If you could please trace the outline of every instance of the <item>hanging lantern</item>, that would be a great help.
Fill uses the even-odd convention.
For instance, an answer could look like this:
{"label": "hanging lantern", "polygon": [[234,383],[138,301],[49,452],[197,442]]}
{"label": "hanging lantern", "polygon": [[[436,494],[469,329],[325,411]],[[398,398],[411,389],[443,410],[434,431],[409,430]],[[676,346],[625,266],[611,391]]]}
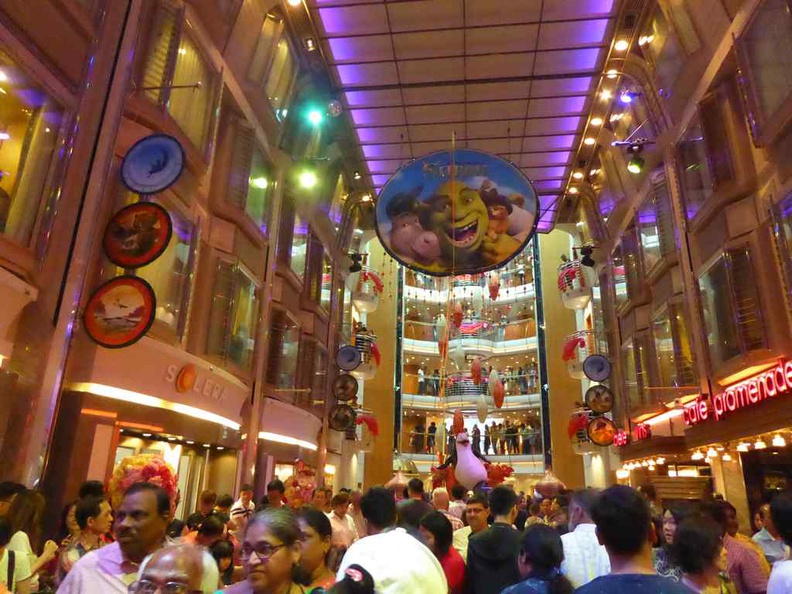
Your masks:
{"label": "hanging lantern", "polygon": [[482,366],[481,361],[479,357],[474,357],[471,366],[471,374],[474,384],[479,385],[482,380]]}
{"label": "hanging lantern", "polygon": [[356,333],[355,338],[355,347],[361,352],[361,362],[359,366],[350,372],[354,377],[363,380],[372,379],[375,375],[378,367],[379,351],[375,344],[376,336],[365,328],[365,326],[361,326]]}
{"label": "hanging lantern", "polygon": [[364,313],[370,313],[376,310],[378,306],[379,297],[383,291],[384,286],[378,275],[372,271],[364,271],[358,274],[357,284],[351,295],[352,301],[357,310]]}
{"label": "hanging lantern", "polygon": [[498,273],[492,273],[488,279],[488,283],[489,295],[491,300],[496,300],[498,296],[500,288],[500,279]]}
{"label": "hanging lantern", "polygon": [[465,363],[465,353],[460,341],[457,341],[456,345],[450,352],[449,357],[456,365],[458,370],[462,370]]}
{"label": "hanging lantern", "polygon": [[454,324],[457,328],[461,327],[463,320],[463,310],[461,302],[455,302],[453,307],[452,320]]}
{"label": "hanging lantern", "polygon": [[478,398],[476,406],[477,416],[479,422],[483,423],[487,420],[488,409],[487,402],[485,397],[482,393]]}
{"label": "hanging lantern", "polygon": [[476,315],[480,317],[482,313],[484,303],[482,293],[479,287],[476,287],[472,295],[472,308]]}
{"label": "hanging lantern", "polygon": [[491,398],[494,396],[494,391],[496,383],[500,380],[497,372],[494,368],[490,373],[488,379],[488,392]]}
{"label": "hanging lantern", "polygon": [[492,396],[493,396],[494,403],[495,407],[499,409],[503,406],[505,395],[505,390],[502,382],[498,379],[495,384]]}
{"label": "hanging lantern", "polygon": [[460,433],[464,430],[464,418],[461,410],[456,410],[453,415],[452,428],[452,433],[456,435]]}

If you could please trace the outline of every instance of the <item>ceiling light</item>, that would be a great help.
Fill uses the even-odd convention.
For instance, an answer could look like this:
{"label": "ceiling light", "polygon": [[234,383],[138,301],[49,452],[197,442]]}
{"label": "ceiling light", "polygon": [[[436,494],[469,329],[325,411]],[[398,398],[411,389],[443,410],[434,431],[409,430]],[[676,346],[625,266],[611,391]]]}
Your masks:
{"label": "ceiling light", "polygon": [[629,47],[629,41],[625,39],[619,39],[614,45],[614,50],[618,52],[622,52],[628,49]]}
{"label": "ceiling light", "polygon": [[725,462],[729,462],[733,460],[733,459],[730,453],[728,452],[727,452],[723,454],[722,459]]}
{"label": "ceiling light", "polygon": [[612,99],[613,95],[611,91],[609,90],[602,90],[600,94],[601,99],[607,101],[611,99]]}
{"label": "ceiling light", "polygon": [[0,82],[6,82],[8,81],[8,77],[6,73],[2,70],[0,70]]}
{"label": "ceiling light", "polygon": [[223,446],[219,446],[218,445],[217,450],[222,450],[220,451],[224,450],[224,447]]}
{"label": "ceiling light", "polygon": [[658,457],[656,460],[657,464],[660,465],[664,465],[666,461],[665,458],[661,457]]}
{"label": "ceiling light", "polygon": [[8,132],[2,131],[4,132],[0,132],[0,140],[8,140],[10,139],[10,135]]}
{"label": "ceiling light", "polygon": [[302,1],[303,0],[287,0],[289,5],[293,7],[297,7],[301,5]]}
{"label": "ceiling light", "polygon": [[175,441],[176,439],[175,437],[171,436],[167,438],[169,442],[170,441]]}
{"label": "ceiling light", "polygon": [[150,433],[143,433],[142,436],[145,437],[151,437],[152,434]]}
{"label": "ceiling light", "polygon": [[192,440],[187,440],[185,443],[189,445],[193,445],[195,442]]}
{"label": "ceiling light", "polygon": [[712,447],[711,447],[707,450],[706,454],[708,458],[715,458],[719,456],[718,452]]}
{"label": "ceiling light", "polygon": [[580,263],[584,266],[590,267],[594,267],[596,263],[592,257],[593,252],[593,248],[590,246],[585,246],[581,248],[580,252],[582,256]]}
{"label": "ceiling light", "polygon": [[639,92],[627,90],[624,90],[620,93],[619,98],[620,102],[624,104],[630,104],[636,99],[637,99],[640,94]]}
{"label": "ceiling light", "polygon": [[574,195],[579,193],[579,189],[578,188],[573,186],[568,189],[568,193]]}
{"label": "ceiling light", "polygon": [[696,461],[704,459],[704,455],[701,451],[697,451],[692,454],[691,459]]}
{"label": "ceiling light", "polygon": [[317,48],[316,40],[312,37],[309,36],[304,39],[304,44],[307,51],[315,51]]}
{"label": "ceiling light", "polygon": [[614,69],[612,69],[607,71],[607,78],[611,79],[615,79],[618,75],[618,71]]}
{"label": "ceiling light", "polygon": [[372,200],[371,195],[367,194],[361,197],[361,202],[371,202]]}
{"label": "ceiling light", "polygon": [[784,437],[779,434],[777,434],[773,437],[772,442],[772,446],[775,447],[784,447],[786,446],[786,442],[784,438]]}
{"label": "ceiling light", "polygon": [[645,164],[645,160],[640,156],[636,156],[631,158],[627,165],[627,170],[631,173],[636,175],[641,173]]}
{"label": "ceiling light", "polygon": [[299,174],[299,180],[300,186],[306,189],[312,189],[318,183],[318,179],[315,173],[311,171],[305,171]]}
{"label": "ceiling light", "polygon": [[323,116],[322,112],[317,109],[313,109],[308,112],[307,117],[309,121],[312,125],[317,126],[323,121]]}
{"label": "ceiling light", "polygon": [[588,137],[584,139],[584,144],[588,146],[594,145],[596,143],[596,139],[593,137]]}
{"label": "ceiling light", "polygon": [[750,447],[750,444],[746,442],[742,442],[738,444],[737,448],[736,448],[738,452],[748,452]]}
{"label": "ceiling light", "polygon": [[649,471],[654,471],[656,467],[652,464],[651,464],[647,467]]}
{"label": "ceiling light", "polygon": [[266,189],[268,186],[268,181],[266,177],[255,177],[250,180],[250,185],[258,189]]}
{"label": "ceiling light", "polygon": [[618,113],[616,114],[612,114],[609,119],[611,123],[612,123],[616,122],[620,120],[624,117],[624,113]]}
{"label": "ceiling light", "polygon": [[760,438],[754,443],[754,448],[757,450],[766,449],[767,447],[766,443]]}
{"label": "ceiling light", "polygon": [[624,468],[626,469],[620,469],[616,471],[616,475],[617,479],[622,480],[628,479],[630,475],[630,473],[629,469]]}
{"label": "ceiling light", "polygon": [[201,445],[206,448],[210,448],[211,446],[211,444],[205,443]]}
{"label": "ceiling light", "polygon": [[603,121],[603,119],[599,117],[596,117],[591,119],[590,124],[593,126],[598,126],[602,125]]}
{"label": "ceiling light", "polygon": [[573,173],[572,177],[579,180],[583,178],[584,176],[584,174],[582,172],[578,171]]}
{"label": "ceiling light", "polygon": [[361,173],[359,171],[355,171],[353,174],[353,179],[356,180],[360,180],[362,177]]}

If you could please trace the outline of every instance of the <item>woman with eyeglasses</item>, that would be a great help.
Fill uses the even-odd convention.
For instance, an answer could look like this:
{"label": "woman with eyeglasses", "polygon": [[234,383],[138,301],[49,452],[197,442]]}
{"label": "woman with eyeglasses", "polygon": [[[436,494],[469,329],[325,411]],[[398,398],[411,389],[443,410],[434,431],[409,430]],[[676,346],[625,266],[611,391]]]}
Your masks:
{"label": "woman with eyeglasses", "polygon": [[299,565],[307,577],[302,583],[308,583],[307,592],[312,593],[317,589],[328,588],[335,583],[335,576],[327,564],[332,547],[332,526],[327,515],[311,506],[304,506],[297,512],[297,518],[302,534],[302,550]]}
{"label": "woman with eyeglasses", "polygon": [[305,594],[305,589],[294,581],[294,572],[301,556],[302,542],[302,532],[294,514],[289,508],[269,508],[251,517],[247,525],[241,550],[246,579],[223,590],[227,594]]}

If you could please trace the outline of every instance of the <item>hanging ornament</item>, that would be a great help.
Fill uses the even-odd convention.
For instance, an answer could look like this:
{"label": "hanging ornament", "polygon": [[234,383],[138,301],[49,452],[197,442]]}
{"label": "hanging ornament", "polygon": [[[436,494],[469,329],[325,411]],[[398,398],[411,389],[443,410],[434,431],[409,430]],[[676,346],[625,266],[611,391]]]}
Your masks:
{"label": "hanging ornament", "polygon": [[485,397],[482,393],[478,398],[476,405],[477,417],[479,422],[483,423],[487,420],[488,408],[487,402]]}
{"label": "hanging ornament", "polygon": [[499,409],[503,406],[505,395],[505,390],[502,382],[498,379],[495,384],[493,392],[493,398],[495,407]]}
{"label": "hanging ornament", "polygon": [[483,298],[481,290],[477,287],[472,296],[472,307],[475,314],[480,317],[483,309]]}
{"label": "hanging ornament", "polygon": [[462,324],[463,320],[463,310],[461,302],[455,302],[453,307],[452,320],[456,328],[460,328]]}
{"label": "hanging ornament", "polygon": [[492,273],[489,278],[488,283],[489,295],[491,300],[496,300],[498,296],[500,288],[500,279],[498,273]]}
{"label": "hanging ornament", "polygon": [[376,343],[372,342],[370,346],[371,355],[375,362],[378,367],[381,363],[381,354]]}
{"label": "hanging ornament", "polygon": [[489,375],[488,380],[488,394],[492,397],[494,396],[494,392],[495,384],[499,381],[499,377],[497,371],[493,368]]}
{"label": "hanging ornament", "polygon": [[473,360],[471,364],[471,374],[474,384],[479,385],[482,380],[482,366],[480,358],[477,355]]}
{"label": "hanging ornament", "polygon": [[356,415],[355,422],[358,425],[365,424],[370,434],[375,437],[379,435],[379,425],[377,420],[375,416],[367,414]]}
{"label": "hanging ornament", "polygon": [[460,433],[464,430],[464,419],[462,411],[458,409],[454,411],[452,425],[452,433],[456,435]]}
{"label": "hanging ornament", "polygon": [[449,357],[456,365],[458,370],[462,370],[465,363],[465,353],[460,341],[457,341],[456,346],[450,351]]}

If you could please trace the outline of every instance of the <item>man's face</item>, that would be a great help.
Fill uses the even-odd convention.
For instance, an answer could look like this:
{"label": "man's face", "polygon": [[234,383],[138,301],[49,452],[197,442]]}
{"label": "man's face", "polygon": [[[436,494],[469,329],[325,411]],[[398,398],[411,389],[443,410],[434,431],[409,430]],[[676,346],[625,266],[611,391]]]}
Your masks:
{"label": "man's face", "polygon": [[316,490],[313,495],[313,499],[312,501],[314,506],[318,509],[324,509],[327,503],[325,491],[321,490]]}
{"label": "man's face", "polygon": [[275,489],[276,490],[268,490],[267,495],[270,506],[275,507],[281,507],[283,503],[282,499],[283,495],[279,490]]}
{"label": "man's face", "polygon": [[197,551],[193,554],[186,554],[178,548],[172,550],[166,550],[156,553],[147,564],[140,581],[147,581],[159,587],[157,592],[164,591],[163,588],[169,583],[176,583],[185,586],[188,592],[201,591],[202,574],[203,570],[200,555]]}
{"label": "man's face", "polygon": [[468,503],[466,507],[466,517],[468,524],[471,528],[471,532],[475,533],[485,529],[487,526],[488,510],[480,503]]}
{"label": "man's face", "polygon": [[253,495],[253,491],[242,491],[240,495],[241,495],[241,500],[243,504],[247,506],[251,502]]}
{"label": "man's face", "polygon": [[100,505],[100,513],[94,518],[88,518],[88,526],[90,530],[96,534],[104,534],[110,531],[112,527],[113,519],[112,509],[108,501],[103,501]]}
{"label": "man's face", "polygon": [[727,533],[733,537],[737,534],[739,527],[735,511],[731,509],[726,509]]}
{"label": "man's face", "polygon": [[209,514],[213,511],[215,503],[210,500],[206,501],[207,502],[201,501],[199,504],[200,512],[205,515]]}
{"label": "man's face", "polygon": [[155,493],[151,491],[140,491],[125,497],[116,515],[115,528],[115,533],[121,549],[127,559],[138,563],[148,554],[157,548],[164,540],[167,526],[170,520],[169,514],[160,514],[157,509],[157,502]]}
{"label": "man's face", "polygon": [[341,518],[344,518],[347,512],[347,504],[339,504],[333,508],[336,515]]}
{"label": "man's face", "polygon": [[552,510],[553,502],[549,499],[544,499],[540,505],[540,510],[541,514],[546,516],[551,514]]}

